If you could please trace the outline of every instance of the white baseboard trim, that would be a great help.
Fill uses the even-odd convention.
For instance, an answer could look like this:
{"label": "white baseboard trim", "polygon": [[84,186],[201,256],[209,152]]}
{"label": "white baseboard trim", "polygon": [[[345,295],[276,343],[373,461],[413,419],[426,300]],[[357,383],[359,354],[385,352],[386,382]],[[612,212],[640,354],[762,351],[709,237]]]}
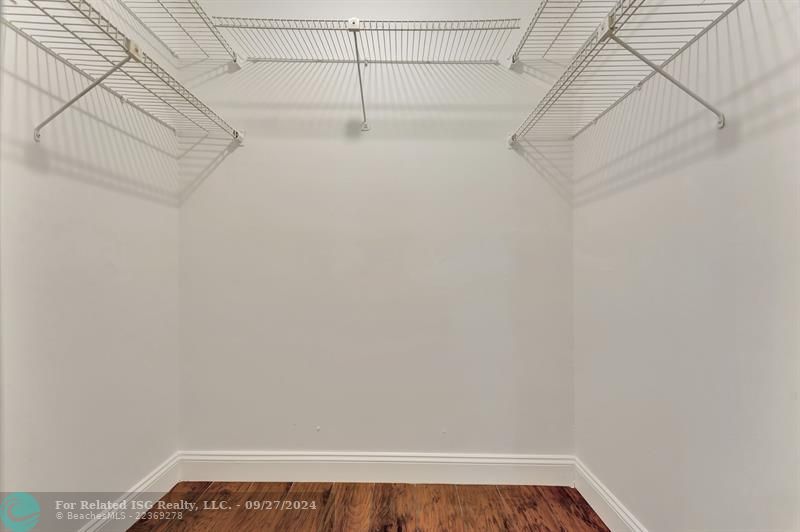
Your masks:
{"label": "white baseboard trim", "polygon": [[[153,501],[158,499],[183,480],[180,474],[181,452],[176,452],[128,490],[122,497],[118,498],[115,502],[120,503],[124,502],[130,507],[132,501]],[[135,512],[126,512],[127,519],[112,520],[96,519],[81,528],[79,532],[123,532],[135,523]]]}
{"label": "white baseboard trim", "polygon": [[646,528],[594,474],[586,466],[579,458],[575,457],[574,462],[576,475],[574,484],[576,488],[609,528],[614,532],[647,532]]}
{"label": "white baseboard trim", "polygon": [[567,455],[510,455],[488,454],[335,452],[248,451],[244,452],[210,451],[183,451],[181,455],[181,473],[184,480],[259,481],[373,482],[476,484],[516,484],[569,485],[574,477],[574,458]]}
{"label": "white baseboard trim", "polygon": [[[613,532],[647,532],[647,530],[598,478],[577,457],[568,455],[413,453],[266,451],[179,451],[161,464],[133,487],[119,501],[148,500],[160,497],[180,481],[234,481],[253,482],[262,481],[440,483],[447,484],[500,484],[574,486]],[[81,528],[80,532],[114,532],[126,530],[133,522],[121,521],[94,521]]]}

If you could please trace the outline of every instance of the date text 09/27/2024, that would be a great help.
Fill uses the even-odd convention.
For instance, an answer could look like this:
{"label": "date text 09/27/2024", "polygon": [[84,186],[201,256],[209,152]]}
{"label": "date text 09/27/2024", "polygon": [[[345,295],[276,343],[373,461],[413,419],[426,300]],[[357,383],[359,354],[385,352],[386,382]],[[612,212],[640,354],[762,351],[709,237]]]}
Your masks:
{"label": "date text 09/27/2024", "polygon": [[316,501],[292,500],[248,500],[242,503],[232,504],[226,500],[207,500],[200,503],[182,500],[176,501],[155,500],[157,501],[139,500],[111,501],[94,500],[74,502],[64,501],[56,501],[55,510],[117,511],[130,510],[158,510],[191,512],[202,510],[229,510],[243,507],[247,510],[293,510],[316,509]]}

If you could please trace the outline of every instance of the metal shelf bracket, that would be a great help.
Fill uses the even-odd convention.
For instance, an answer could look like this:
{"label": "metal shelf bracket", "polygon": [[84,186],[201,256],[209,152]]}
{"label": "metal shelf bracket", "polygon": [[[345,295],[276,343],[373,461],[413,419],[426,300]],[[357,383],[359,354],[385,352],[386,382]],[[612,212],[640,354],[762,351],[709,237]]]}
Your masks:
{"label": "metal shelf bracket", "polygon": [[357,18],[341,19],[274,19],[231,17],[213,17],[216,27],[242,51],[242,60],[250,62],[307,63],[356,65],[362,116],[361,131],[370,131],[366,108],[364,85],[364,73],[367,66],[387,64],[420,65],[500,65],[499,57],[513,31],[519,29],[519,19],[439,20],[369,20]]}
{"label": "metal shelf bracket", "polygon": [[614,0],[614,6],[602,17],[578,50],[574,52],[574,43],[587,34],[588,22],[607,0],[549,0],[554,9],[540,16],[540,29],[534,29],[520,53],[523,61],[528,56],[542,58],[549,55],[555,58],[570,57],[560,76],[516,130],[509,141],[513,144],[528,136],[550,139],[574,139],[643,86],[652,77],[661,76],[716,116],[716,127],[723,128],[727,122],[724,114],[714,105],[667,72],[667,67],[746,0]]}
{"label": "metal shelf bracket", "polygon": [[[40,142],[42,129],[65,111],[98,86],[110,76],[119,70],[132,59],[138,59],[140,52],[140,48],[132,41],[128,41],[128,55],[121,61],[117,63],[108,71],[100,77],[95,80],[78,94],[63,105],[36,127],[35,126],[33,135],[35,142]],[[126,100],[122,100],[123,105]]]}
{"label": "metal shelf bracket", "polygon": [[[717,128],[722,129],[725,125],[725,117],[723,113],[714,106],[664,70],[664,69],[654,63],[621,39],[616,35],[613,23],[613,18],[609,17],[607,27],[603,38],[607,38],[613,41],[644,63],[654,71],[663,77],[710,111],[717,116]],[[641,83],[636,86],[637,90],[641,90]]]}
{"label": "metal shelf bracket", "polygon": [[3,24],[30,41],[38,48],[65,65],[87,80],[88,86],[34,128],[34,139],[38,142],[45,127],[95,88],[107,91],[125,104],[145,114],[177,135],[199,131],[201,135],[223,133],[237,139],[241,137],[240,133],[207,106],[142,50],[139,43],[129,38],[93,7],[90,0],[16,0],[12,1],[1,0],[0,17]]}
{"label": "metal shelf bracket", "polygon": [[359,18],[350,18],[347,22],[347,30],[353,34],[355,48],[356,64],[357,69],[360,93],[362,113],[362,120],[361,131],[365,132],[370,130],[367,120],[365,105],[361,67],[361,63],[358,40],[358,34],[361,29],[361,24]]}

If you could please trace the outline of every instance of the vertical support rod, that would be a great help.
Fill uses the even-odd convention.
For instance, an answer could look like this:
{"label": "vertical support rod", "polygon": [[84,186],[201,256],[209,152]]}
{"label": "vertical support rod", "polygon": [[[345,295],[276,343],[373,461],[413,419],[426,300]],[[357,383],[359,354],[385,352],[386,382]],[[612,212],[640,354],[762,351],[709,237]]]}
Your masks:
{"label": "vertical support rod", "polygon": [[361,128],[362,131],[369,131],[369,126],[367,120],[364,97],[362,76],[361,71],[361,66],[358,42],[358,31],[352,31],[355,45],[356,63],[358,75],[363,120]]}
{"label": "vertical support rod", "polygon": [[60,108],[46,119],[34,129],[34,140],[39,143],[41,136],[41,129],[44,127],[88,93],[95,88],[111,75],[124,66],[127,62],[131,60],[132,56],[128,55],[125,59],[114,65],[110,70],[94,81],[77,95],[67,102]]}
{"label": "vertical support rod", "polygon": [[646,64],[652,69],[672,83],[692,98],[705,107],[717,116],[717,127],[721,129],[725,126],[725,117],[723,113],[672,76],[659,66],[654,63],[641,54],[619,38],[611,31],[608,37],[614,41],[640,60]]}

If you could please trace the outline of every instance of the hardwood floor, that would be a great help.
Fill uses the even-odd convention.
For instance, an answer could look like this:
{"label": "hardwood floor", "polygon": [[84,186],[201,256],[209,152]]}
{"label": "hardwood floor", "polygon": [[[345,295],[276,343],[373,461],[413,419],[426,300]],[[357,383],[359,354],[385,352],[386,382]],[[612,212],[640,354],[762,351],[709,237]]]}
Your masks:
{"label": "hardwood floor", "polygon": [[575,489],[559,487],[322,483],[183,482],[177,485],[161,499],[165,503],[194,503],[196,509],[184,510],[179,519],[175,509],[153,508],[151,516],[145,516],[128,530],[135,532],[212,531],[348,532],[369,531],[392,532],[483,532],[506,531],[569,532],[610,532],[606,526]]}

